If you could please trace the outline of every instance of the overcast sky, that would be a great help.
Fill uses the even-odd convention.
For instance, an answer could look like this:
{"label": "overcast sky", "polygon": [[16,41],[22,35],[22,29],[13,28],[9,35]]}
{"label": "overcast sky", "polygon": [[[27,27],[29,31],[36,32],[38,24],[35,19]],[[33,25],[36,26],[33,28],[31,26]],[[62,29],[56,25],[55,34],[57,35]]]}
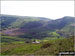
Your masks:
{"label": "overcast sky", "polygon": [[41,17],[45,17],[49,18],[54,19],[60,18],[66,16],[74,16],[74,1],[1,1],[1,14],[15,15],[26,16],[32,16]]}

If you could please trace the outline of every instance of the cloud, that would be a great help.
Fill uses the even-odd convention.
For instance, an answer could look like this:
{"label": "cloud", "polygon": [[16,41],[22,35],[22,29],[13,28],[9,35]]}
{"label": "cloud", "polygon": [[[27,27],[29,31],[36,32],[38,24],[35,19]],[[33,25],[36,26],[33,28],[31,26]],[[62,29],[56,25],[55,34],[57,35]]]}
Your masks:
{"label": "cloud", "polygon": [[14,15],[27,16],[31,16],[44,17],[55,19],[60,18],[66,16],[74,16],[74,1],[1,1],[1,14],[5,14]]}

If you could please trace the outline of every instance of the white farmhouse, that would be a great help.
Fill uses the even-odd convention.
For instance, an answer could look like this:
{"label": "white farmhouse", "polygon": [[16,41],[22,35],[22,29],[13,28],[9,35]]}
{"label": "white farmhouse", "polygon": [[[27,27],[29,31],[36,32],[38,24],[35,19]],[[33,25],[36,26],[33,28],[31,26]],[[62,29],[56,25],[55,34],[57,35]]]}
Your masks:
{"label": "white farmhouse", "polygon": [[41,43],[38,41],[34,41],[36,42],[31,42],[34,43]]}

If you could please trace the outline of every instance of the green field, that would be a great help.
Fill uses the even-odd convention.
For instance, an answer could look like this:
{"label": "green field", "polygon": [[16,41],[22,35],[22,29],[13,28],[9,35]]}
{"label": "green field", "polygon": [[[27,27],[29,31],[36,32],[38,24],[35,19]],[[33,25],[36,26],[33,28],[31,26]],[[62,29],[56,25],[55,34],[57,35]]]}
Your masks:
{"label": "green field", "polygon": [[74,21],[75,17],[67,16],[65,16],[61,18],[59,18],[55,20],[47,18],[42,17],[38,17],[24,16],[8,15],[6,15],[2,14],[0,18],[1,23],[0,24],[1,30],[0,28],[0,33],[1,37],[0,35],[1,41],[0,43],[1,47],[1,52],[0,50],[1,56],[3,55],[4,56],[8,55],[6,56],[10,55],[8,56],[12,55],[15,56],[15,55],[19,56],[19,55],[23,56],[22,55],[30,56],[29,55],[52,55],[50,56],[54,55],[53,56],[60,53],[61,52],[73,52],[75,51],[74,48],[74,33],[75,23]]}
{"label": "green field", "polygon": [[[40,43],[26,43],[23,41],[17,41],[13,42],[15,41],[8,43],[9,42],[5,42],[1,43],[1,55],[29,55],[33,54],[38,55],[55,55],[59,53],[59,52],[72,51],[73,53],[74,49],[74,38],[73,37],[69,38],[61,38],[63,39],[59,38],[61,39],[54,39],[45,41],[47,40],[39,40],[40,41],[42,42]],[[13,39],[16,37],[11,38]],[[4,36],[4,38],[5,38],[5,37]],[[9,38],[9,37],[8,36],[8,38]],[[37,40],[37,41],[38,41],[38,40]]]}

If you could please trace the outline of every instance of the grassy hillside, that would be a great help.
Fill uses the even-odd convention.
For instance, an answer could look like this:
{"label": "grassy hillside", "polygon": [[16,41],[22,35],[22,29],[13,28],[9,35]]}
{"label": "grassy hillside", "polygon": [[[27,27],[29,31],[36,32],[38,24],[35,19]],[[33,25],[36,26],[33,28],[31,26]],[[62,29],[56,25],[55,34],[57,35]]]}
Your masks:
{"label": "grassy hillside", "polygon": [[29,22],[40,21],[42,20],[43,21],[47,20],[46,21],[50,19],[46,18],[43,19],[43,17],[34,17],[22,16],[9,15],[4,15],[2,14],[0,18],[2,27],[2,29],[5,28],[14,28],[24,26],[22,25]]}
{"label": "grassy hillside", "polygon": [[70,52],[68,51],[72,52],[75,51],[74,48],[74,31],[75,23],[74,21],[75,17],[72,17],[68,16],[55,20],[47,19],[49,18],[39,17],[22,16],[8,15],[1,15],[0,19],[1,21],[0,25],[1,29],[0,28],[1,42],[1,55],[32,55],[30,54],[39,55],[55,55],[60,53],[61,52]]}
{"label": "grassy hillside", "polygon": [[[69,38],[69,39],[56,39],[56,40],[49,41],[49,44],[47,44],[47,42],[45,44],[44,43],[42,49],[39,50],[39,51],[36,52],[37,54],[41,54],[41,55],[53,55],[53,54],[57,54],[61,52],[69,52],[70,51],[70,52],[73,52],[74,51],[74,41],[73,38]],[[46,44],[48,47],[44,47]],[[49,46],[48,46],[49,45]]]}
{"label": "grassy hillside", "polygon": [[17,42],[21,42],[22,41],[23,42],[27,40],[25,38],[21,38],[10,36],[1,36],[1,42],[3,43],[8,42],[6,43]]}
{"label": "grassy hillside", "polygon": [[[41,29],[42,28],[43,29],[52,30],[61,29],[65,27],[71,25],[69,24],[74,24],[74,20],[75,18],[74,17],[66,16],[62,18],[56,20],[52,20],[47,18],[39,17],[34,17],[22,16],[8,15],[1,15],[0,20],[1,20],[1,24],[0,22],[2,29],[8,28],[6,29],[11,28],[26,28],[30,29],[31,26],[31,28],[37,27]],[[41,28],[40,26],[41,24]],[[60,26],[60,27],[59,28],[59,26]],[[35,28],[35,29],[36,29],[37,28]],[[39,29],[38,28],[38,30],[39,30]]]}
{"label": "grassy hillside", "polygon": [[[54,55],[59,53],[60,52],[72,51],[73,53],[74,49],[74,41],[72,36],[71,38],[66,39],[68,38],[59,39],[49,40],[45,42],[37,44],[35,43],[10,43],[12,44],[8,43],[10,44],[6,43],[2,44],[2,49],[1,47],[2,50],[1,51],[2,55],[28,55],[32,54],[39,55]],[[12,52],[12,50],[13,50],[13,51]]]}
{"label": "grassy hillside", "polygon": [[[18,36],[16,37],[27,38],[31,38],[29,39],[34,38],[38,38],[36,39],[40,38],[39,39],[47,37],[52,37],[47,33],[51,32],[49,33],[56,32],[56,30],[60,30],[59,31],[61,30],[65,30],[65,32],[69,32],[73,33],[73,31],[74,27],[70,26],[70,25],[74,24],[74,20],[75,18],[73,17],[71,17],[67,16],[56,20],[52,20],[47,18],[39,17],[35,17],[21,16],[7,15],[1,15],[0,19],[1,21],[0,25],[1,23],[1,29],[3,33],[11,36],[14,35],[15,37]],[[63,33],[64,37],[67,37],[64,35]],[[11,33],[8,33],[9,32]]]}

